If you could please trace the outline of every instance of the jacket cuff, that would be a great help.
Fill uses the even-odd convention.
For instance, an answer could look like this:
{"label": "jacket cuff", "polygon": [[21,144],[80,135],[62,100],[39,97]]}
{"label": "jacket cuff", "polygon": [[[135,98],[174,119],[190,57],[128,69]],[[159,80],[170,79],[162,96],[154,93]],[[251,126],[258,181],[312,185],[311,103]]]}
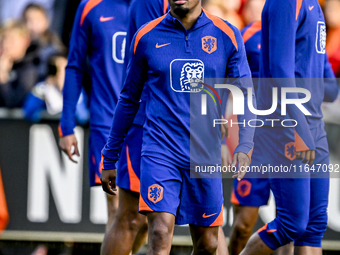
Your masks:
{"label": "jacket cuff", "polygon": [[60,137],[64,137],[69,135],[74,134],[74,132],[73,128],[66,128],[61,126],[63,125],[59,124],[58,129],[59,138]]}

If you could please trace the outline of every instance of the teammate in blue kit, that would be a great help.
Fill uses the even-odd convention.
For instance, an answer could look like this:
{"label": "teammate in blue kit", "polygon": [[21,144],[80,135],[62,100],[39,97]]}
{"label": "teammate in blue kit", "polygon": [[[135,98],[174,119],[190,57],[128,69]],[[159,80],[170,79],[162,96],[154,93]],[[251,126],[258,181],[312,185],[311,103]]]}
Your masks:
{"label": "teammate in blue kit", "polygon": [[[230,248],[231,254],[238,254],[242,251],[251,235],[258,216],[259,207],[267,204],[270,193],[270,186],[268,178],[261,178],[261,172],[257,175],[249,172],[242,181],[234,180],[234,184],[231,198],[234,208],[234,221],[230,236]],[[261,42],[261,21],[256,21],[245,27],[241,32],[242,33],[248,60],[252,74],[254,87],[256,93],[258,83]],[[324,69],[325,85],[325,91],[324,102],[333,102],[337,96],[339,87],[338,86],[334,74],[328,61],[327,54],[325,54],[325,65]],[[278,254],[279,250],[283,254],[288,254],[291,248],[289,246],[282,250],[281,248],[274,252]]]}
{"label": "teammate in blue kit", "polygon": [[[145,118],[146,93],[143,93],[140,106],[135,118],[132,126],[129,131],[122,147],[120,158],[117,164],[117,178],[116,182],[119,189],[119,207],[115,218],[105,237],[106,241],[101,248],[101,254],[119,255],[135,254],[146,238],[147,232],[147,221],[145,215],[139,214],[138,209],[140,190],[140,168],[143,126]],[[128,29],[126,37],[126,41],[124,69],[126,69],[129,59],[129,49],[134,35],[142,25],[165,14],[169,11],[169,4],[168,0],[152,0],[146,1],[132,0],[129,9],[129,18]]]}
{"label": "teammate in blue kit", "polygon": [[[166,254],[170,253],[174,224],[189,224],[194,244],[193,254],[215,254],[217,246],[218,228],[223,223],[222,204],[223,206],[222,183],[220,178],[190,178],[191,174],[196,175],[190,168],[199,165],[221,164],[221,130],[213,127],[211,117],[220,118],[222,109],[215,106],[213,100],[207,100],[209,115],[201,115],[201,95],[208,89],[215,92],[221,98],[214,88],[204,82],[205,78],[227,77],[247,95],[247,87],[251,87],[250,72],[245,53],[242,38],[238,30],[226,22],[202,10],[200,0],[177,1],[169,0],[171,8],[169,13],[145,25],[136,33],[131,45],[127,76],[116,111],[109,139],[102,152],[104,160],[103,164],[102,181],[103,189],[110,194],[116,194],[116,163],[127,131],[131,126],[138,109],[143,87],[147,88],[146,120],[144,125],[141,167],[141,191],[139,211],[147,215],[149,226],[149,254]],[[240,143],[234,154],[233,163],[239,162],[240,167],[248,165],[253,145],[252,141],[254,129],[250,127],[241,127],[240,132]],[[246,114],[239,117],[239,122],[254,117],[246,107]],[[238,172],[235,176],[241,179],[245,172]]]}
{"label": "teammate in blue kit", "polygon": [[[321,106],[322,100],[331,101],[335,99],[338,89],[325,52],[325,23],[321,9],[317,0],[305,0],[289,1],[271,0],[266,3],[262,16],[262,39],[260,63],[260,78],[288,78],[285,79],[260,80],[256,95],[259,110],[269,109],[271,96],[268,91],[273,87],[300,87],[308,89],[312,95],[311,100],[304,105],[311,115],[306,116],[298,109],[290,105],[287,110],[289,118],[297,120],[299,124],[294,128],[265,127],[255,129],[255,144],[252,165],[258,165],[287,166],[292,165],[305,167],[303,163],[309,163],[311,170],[307,173],[288,174],[286,178],[274,178],[285,176],[269,173],[268,183],[264,183],[261,196],[253,195],[251,189],[255,187],[254,192],[259,191],[256,178],[254,184],[249,180],[243,180],[235,187],[241,191],[233,193],[233,203],[257,207],[267,203],[270,188],[273,192],[276,201],[277,211],[277,217],[252,236],[241,254],[270,254],[279,247],[294,241],[295,248],[295,254],[322,254],[321,242],[327,223],[327,209],[329,184],[328,173],[313,172],[313,163],[328,165],[329,159],[327,142],[322,120]],[[270,116],[257,116],[261,119],[283,119],[278,110]],[[297,92],[292,94],[292,98],[299,99]],[[248,188],[244,189],[242,181],[246,181]],[[258,198],[251,202],[249,198]]]}
{"label": "teammate in blue kit", "polygon": [[[76,138],[73,131],[76,123],[75,118],[75,113],[76,105],[82,89],[83,83],[84,73],[87,69],[87,59],[89,59],[91,67],[90,71],[91,77],[90,112],[89,169],[90,186],[100,185],[100,174],[101,150],[108,138],[114,112],[122,86],[124,56],[128,18],[128,10],[129,0],[85,0],[80,3],[77,11],[71,36],[68,62],[63,93],[63,112],[59,127],[60,139],[60,147],[69,157],[74,162],[73,155],[79,155]],[[118,199],[113,196],[107,195],[108,207],[108,219],[107,228],[111,225],[113,218],[118,206]]]}

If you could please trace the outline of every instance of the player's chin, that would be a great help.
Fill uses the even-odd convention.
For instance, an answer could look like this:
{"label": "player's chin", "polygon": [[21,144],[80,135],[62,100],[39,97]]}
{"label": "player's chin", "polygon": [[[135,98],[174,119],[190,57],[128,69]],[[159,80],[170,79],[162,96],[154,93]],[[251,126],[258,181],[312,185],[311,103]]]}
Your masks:
{"label": "player's chin", "polygon": [[182,17],[186,16],[189,12],[189,8],[184,6],[185,5],[178,5],[180,6],[176,6],[174,9],[174,13],[180,17]]}

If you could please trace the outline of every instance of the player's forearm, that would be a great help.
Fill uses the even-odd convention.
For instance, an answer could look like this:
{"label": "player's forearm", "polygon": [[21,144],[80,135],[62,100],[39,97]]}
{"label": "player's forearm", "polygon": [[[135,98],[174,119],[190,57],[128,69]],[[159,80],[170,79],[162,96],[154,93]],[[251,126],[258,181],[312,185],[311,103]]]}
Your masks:
{"label": "player's forearm", "polygon": [[323,101],[328,102],[334,102],[337,97],[339,93],[339,88],[340,88],[331,66],[328,60],[328,57],[326,53],[325,57],[324,76],[324,86],[325,92]]}
{"label": "player's forearm", "polygon": [[[245,103],[244,107],[245,111],[244,115],[238,115],[239,137],[239,143],[236,149],[235,148],[235,153],[242,152],[248,155],[252,150],[254,146],[254,142],[253,141],[255,129],[253,121],[256,120],[256,115],[251,112],[248,108],[248,105],[245,99]],[[255,102],[255,96],[253,93],[253,102]],[[246,93],[244,96],[247,97]]]}
{"label": "player's forearm", "polygon": [[[306,117],[303,112],[294,105],[287,105],[287,113],[290,119],[294,120],[297,124],[295,127],[295,133],[296,151],[298,151],[315,150],[315,146],[314,139],[310,131],[310,128]],[[303,143],[297,141],[301,141],[302,139]]]}
{"label": "player's forearm", "polygon": [[[268,80],[265,79],[261,81],[263,84],[262,86],[269,86],[276,88],[279,92],[280,96],[284,88],[290,88],[294,89],[297,88],[296,83],[295,72],[293,67],[295,66],[295,61],[291,54],[289,53],[282,55],[282,53],[274,54],[271,55],[277,56],[273,58],[278,60],[273,62],[270,66],[272,79]],[[297,151],[303,151],[308,149],[313,150],[315,149],[314,141],[310,131],[306,116],[295,104],[290,104],[286,103],[286,115],[290,119],[294,120],[297,124],[295,130],[298,135],[304,142],[305,146],[300,147],[301,143],[296,145]],[[298,92],[290,92],[286,94],[286,98],[295,103],[300,100]],[[281,52],[286,52],[283,48]],[[269,82],[272,84],[265,84]]]}
{"label": "player's forearm", "polygon": [[337,84],[337,80],[334,78],[332,79],[328,78],[326,79],[325,80],[325,93],[323,101],[326,102],[334,102],[338,96],[340,88],[338,82]]}
{"label": "player's forearm", "polygon": [[132,124],[136,114],[139,108],[139,103],[130,101],[125,99],[121,97],[117,105],[110,133],[110,135],[106,144],[102,151],[103,158],[103,165],[104,169],[116,169],[115,165],[119,158],[120,151],[125,138]]}
{"label": "player's forearm", "polygon": [[60,122],[60,126],[61,136],[65,136],[73,134],[73,130],[76,125],[76,108],[79,97],[82,89],[83,73],[81,70],[71,67],[67,67],[66,71],[65,84],[63,90],[63,109],[62,116]]}
{"label": "player's forearm", "polygon": [[[295,104],[290,104],[286,102],[281,102],[281,104],[286,103],[286,113],[287,119],[294,120],[292,124],[297,123],[295,127],[296,141],[302,141],[296,143],[296,150],[298,151],[315,150],[315,145],[314,140],[311,134],[309,126],[305,113],[299,108],[297,103],[301,100],[299,97],[299,92],[288,92],[284,98]],[[295,58],[289,53],[282,54],[282,52],[285,52],[283,48],[281,53],[274,54],[279,61],[275,61],[271,64],[272,70],[276,69],[276,72],[271,73],[273,78],[269,81],[270,80],[263,80],[264,83],[271,82],[270,86],[277,88],[279,92],[280,98],[284,88],[289,88],[293,89],[297,88],[294,67],[295,65]],[[267,84],[263,84],[263,86],[267,86]]]}
{"label": "player's forearm", "polygon": [[[304,143],[297,143],[296,146],[297,151],[315,150],[314,140],[311,134],[309,126],[306,115],[307,113],[302,112],[297,103],[301,100],[299,96],[298,92],[291,92],[286,94],[286,100],[289,100],[295,104],[293,104],[286,102],[281,101],[281,105],[286,104],[286,113],[285,115],[287,119],[293,120],[292,125],[296,124],[295,128],[296,136],[297,137],[299,136],[303,142]],[[296,79],[294,78],[280,79],[276,78],[272,80],[273,86],[278,88],[278,91],[281,92],[279,95],[281,94],[284,88],[296,88]],[[280,113],[283,114],[283,112]]]}

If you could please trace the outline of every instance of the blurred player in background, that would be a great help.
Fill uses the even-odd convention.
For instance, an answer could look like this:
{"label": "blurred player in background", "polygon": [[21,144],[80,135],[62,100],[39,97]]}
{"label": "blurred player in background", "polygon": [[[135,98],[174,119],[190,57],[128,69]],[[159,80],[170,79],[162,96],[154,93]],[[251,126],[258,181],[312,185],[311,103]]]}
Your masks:
{"label": "blurred player in background", "polygon": [[[270,186],[268,178],[256,178],[253,173],[248,173],[242,181],[234,180],[234,184],[231,199],[234,209],[234,221],[230,236],[230,243],[229,243],[231,254],[238,254],[242,251],[251,235],[255,224],[258,218],[259,206],[267,205],[270,193]],[[257,21],[245,27],[245,29],[241,31],[244,39],[248,60],[254,80],[254,87],[256,92],[258,82],[259,62],[261,42],[261,22]],[[333,102],[336,98],[338,87],[331,68],[330,63],[326,61],[325,66],[325,95],[324,102]],[[289,244],[276,250],[273,254],[293,254],[293,246]],[[326,54],[325,60],[328,60]]]}
{"label": "blurred player in background", "polygon": [[[257,222],[259,209],[260,206],[267,205],[270,193],[269,182],[267,178],[257,178],[253,176],[249,178],[252,173],[248,173],[242,181],[234,180],[231,200],[234,210],[234,220],[230,235],[229,249],[231,255],[238,255],[244,248],[253,231],[254,226]],[[260,52],[261,48],[261,15],[265,0],[248,0],[245,5],[242,13],[244,20],[248,25],[241,31],[245,45],[248,62],[252,73],[255,96],[258,85]],[[274,254],[292,254],[292,247],[288,245],[277,250]]]}
{"label": "blurred player in background", "polygon": [[[87,0],[81,2],[78,8],[71,37],[69,52],[68,62],[63,93],[63,111],[59,127],[60,139],[60,147],[68,156],[71,161],[76,162],[73,158],[74,154],[79,156],[77,141],[73,131],[76,124],[75,112],[77,103],[82,90],[84,73],[88,70],[86,63],[88,57],[91,67],[90,71],[92,84],[90,96],[90,116],[89,169],[90,187],[100,185],[100,173],[101,151],[109,135],[110,128],[114,112],[122,86],[122,80],[128,18],[128,0]],[[108,209],[108,216],[107,229],[111,225],[118,206],[118,200],[116,196],[107,195]]]}
{"label": "blurred player in background", "polygon": [[329,60],[336,75],[336,77],[340,77],[340,14],[339,16],[340,10],[340,0],[325,0],[324,10],[327,27],[327,42],[326,49],[329,56]]}
{"label": "blurred player in background", "polygon": [[[138,208],[140,192],[140,168],[143,127],[145,120],[145,107],[147,98],[146,93],[143,93],[139,110],[129,131],[122,147],[120,159],[117,166],[117,185],[119,188],[119,207],[115,218],[105,237],[106,240],[101,249],[101,254],[116,255],[135,254],[146,239],[147,231],[147,221],[146,216],[139,213]],[[165,14],[169,11],[169,5],[168,0],[152,0],[146,1],[132,0],[129,9],[129,22],[126,40],[124,77],[129,60],[128,58],[132,40],[134,35],[141,26]]]}
{"label": "blurred player in background", "polygon": [[[179,84],[181,73],[189,72],[186,77],[194,76],[195,81],[204,75],[210,77],[249,78],[250,74],[240,33],[236,28],[213,15],[202,11],[200,1],[169,1],[171,8],[170,13],[147,24],[137,32],[132,42],[127,78],[117,108],[109,140],[102,152],[104,159],[102,178],[103,189],[110,194],[116,194],[116,161],[126,133],[132,123],[139,106],[139,102],[144,86],[147,88],[146,123],[144,127],[141,166],[141,195],[139,203],[139,210],[148,216],[149,228],[149,254],[169,254],[171,246],[174,224],[189,224],[194,245],[193,254],[215,254],[218,244],[218,227],[222,224],[223,218],[221,209],[223,202],[221,178],[190,178],[191,148],[189,124],[191,112],[200,119],[196,111],[200,111],[201,107],[191,106],[191,95],[200,98],[200,94],[190,92],[196,89]],[[221,162],[220,147],[221,133],[210,130],[210,125],[205,126],[200,122],[200,132],[211,134],[216,140],[216,144],[209,139],[212,148],[206,148],[205,136],[197,141],[205,156],[193,159],[198,161]],[[242,142],[234,155],[234,165],[237,161],[246,166],[249,159],[246,155],[252,149],[252,128],[242,128],[240,137]],[[234,83],[246,93],[245,86],[252,86],[250,81],[243,83],[239,79]],[[216,110],[213,106],[214,116],[222,116]],[[238,173],[238,178],[242,179],[242,173]],[[202,44],[205,38],[206,47]],[[194,101],[200,104],[200,100]],[[194,59],[199,56],[200,60]],[[219,56],[230,56],[224,58]]]}
{"label": "blurred player in background", "polygon": [[[307,163],[312,167],[314,163],[324,164],[328,166],[329,160],[327,140],[322,121],[321,104],[323,100],[335,100],[337,93],[337,85],[325,52],[325,24],[321,9],[317,0],[287,1],[272,0],[267,2],[263,11],[262,32],[259,23],[254,23],[245,29],[243,36],[248,40],[248,47],[253,43],[253,51],[257,46],[262,35],[260,70],[260,78],[307,78],[305,79],[278,79],[270,85],[281,88],[286,86],[307,88],[312,94],[312,99],[305,105],[312,115],[305,117],[299,109],[291,108],[287,111],[291,119],[299,120],[295,131],[291,128],[267,127],[257,128],[255,135],[255,144],[252,165],[264,165],[271,164],[272,166],[293,164],[297,166]],[[327,173],[314,173],[311,169],[311,174],[292,175],[279,178],[269,174],[269,179],[247,179],[235,184],[232,200],[234,204],[253,206],[249,208],[254,217],[247,216],[239,220],[249,227],[254,225],[257,217],[258,207],[267,203],[269,196],[269,188],[273,191],[277,208],[277,216],[274,221],[267,224],[252,236],[241,254],[270,254],[278,248],[294,241],[295,248],[295,254],[322,254],[321,241],[327,225],[327,212],[329,181]],[[269,82],[261,80],[256,94],[259,109],[268,109],[268,102],[271,97],[268,92]],[[283,118],[276,112],[270,117],[274,118]],[[246,207],[235,206],[240,209],[239,216]],[[257,116],[261,118],[269,118],[269,116]],[[298,101],[297,93],[293,98]],[[253,54],[250,48],[248,54]],[[294,153],[289,153],[292,147]]]}

